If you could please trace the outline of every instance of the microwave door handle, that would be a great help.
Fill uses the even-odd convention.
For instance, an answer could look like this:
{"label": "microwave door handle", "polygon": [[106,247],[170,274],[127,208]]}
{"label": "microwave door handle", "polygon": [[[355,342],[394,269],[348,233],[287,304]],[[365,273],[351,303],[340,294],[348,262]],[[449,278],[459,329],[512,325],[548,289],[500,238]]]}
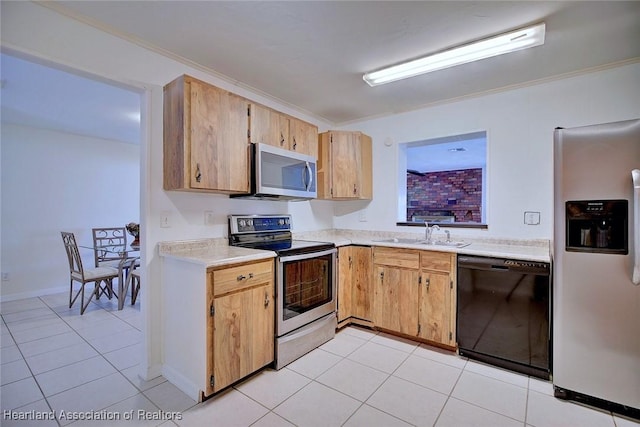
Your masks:
{"label": "microwave door handle", "polygon": [[633,250],[634,254],[634,264],[632,278],[633,285],[640,285],[640,169],[635,169],[631,171],[633,183],[633,191],[634,195],[633,202],[634,230],[633,232],[634,236],[634,246]]}
{"label": "microwave door handle", "polygon": [[311,185],[312,187],[313,179],[312,168],[310,167],[309,162],[305,162],[305,176],[308,171],[308,183],[305,179],[305,185],[306,191],[310,191]]}

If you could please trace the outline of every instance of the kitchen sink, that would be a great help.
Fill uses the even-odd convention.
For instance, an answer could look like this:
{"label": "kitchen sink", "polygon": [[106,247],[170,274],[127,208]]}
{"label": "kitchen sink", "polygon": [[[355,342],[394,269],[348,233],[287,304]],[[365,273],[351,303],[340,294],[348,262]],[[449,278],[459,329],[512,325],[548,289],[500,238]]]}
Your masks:
{"label": "kitchen sink", "polygon": [[413,238],[390,238],[388,239],[377,240],[377,242],[391,243],[410,244],[422,245],[437,246],[441,246],[459,248],[465,247],[471,244],[463,241],[436,241],[430,242]]}
{"label": "kitchen sink", "polygon": [[376,240],[376,242],[392,243],[413,244],[421,244],[425,241],[412,238],[390,238],[388,239]]}
{"label": "kitchen sink", "polygon": [[450,247],[461,248],[470,245],[470,243],[462,241],[436,241],[429,243],[425,242],[421,242],[429,245]]}

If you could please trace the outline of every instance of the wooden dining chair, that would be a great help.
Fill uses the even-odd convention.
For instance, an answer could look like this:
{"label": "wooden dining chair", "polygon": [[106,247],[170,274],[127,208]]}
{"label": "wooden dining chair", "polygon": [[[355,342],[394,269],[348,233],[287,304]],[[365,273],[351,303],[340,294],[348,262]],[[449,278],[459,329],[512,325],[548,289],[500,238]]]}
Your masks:
{"label": "wooden dining chair", "polygon": [[[70,274],[70,283],[69,308],[71,308],[80,295],[81,301],[81,305],[80,314],[83,314],[95,294],[97,300],[101,295],[106,294],[111,299],[113,292],[113,279],[118,277],[119,273],[117,268],[107,266],[87,269],[83,268],[82,260],[78,248],[74,234],[70,232],[61,232],[63,242],[68,259]],[[91,282],[95,283],[94,288],[86,302],[85,300],[85,285]],[[80,283],[80,289],[74,294],[73,287],[74,281]]]}

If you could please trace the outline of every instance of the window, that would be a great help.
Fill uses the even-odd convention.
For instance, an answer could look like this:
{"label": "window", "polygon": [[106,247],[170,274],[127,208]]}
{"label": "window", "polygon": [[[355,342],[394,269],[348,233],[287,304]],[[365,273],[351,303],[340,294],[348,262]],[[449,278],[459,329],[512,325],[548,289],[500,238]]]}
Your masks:
{"label": "window", "polygon": [[426,222],[443,224],[448,226],[483,227],[485,223],[486,189],[486,131],[399,144],[399,185],[398,218],[399,225],[422,225]]}

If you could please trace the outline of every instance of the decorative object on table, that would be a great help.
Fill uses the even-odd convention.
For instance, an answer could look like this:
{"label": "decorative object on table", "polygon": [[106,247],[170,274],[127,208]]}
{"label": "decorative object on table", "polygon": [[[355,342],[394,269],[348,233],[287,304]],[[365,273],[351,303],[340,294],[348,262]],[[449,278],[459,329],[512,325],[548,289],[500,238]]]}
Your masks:
{"label": "decorative object on table", "polygon": [[125,227],[128,233],[134,237],[134,239],[132,243],[131,242],[131,246],[138,246],[139,244],[139,231],[140,227],[138,223],[136,223],[130,222],[132,223],[128,223]]}

